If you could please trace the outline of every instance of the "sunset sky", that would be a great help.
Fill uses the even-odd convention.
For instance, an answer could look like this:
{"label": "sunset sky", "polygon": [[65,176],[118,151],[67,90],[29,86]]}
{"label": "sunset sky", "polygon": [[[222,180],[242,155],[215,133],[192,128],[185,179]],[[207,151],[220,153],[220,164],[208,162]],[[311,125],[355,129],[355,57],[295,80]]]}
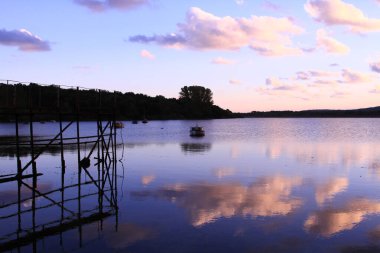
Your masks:
{"label": "sunset sky", "polygon": [[213,91],[215,104],[236,112],[279,110],[324,109],[341,109],[380,106],[380,0],[293,0],[289,1],[269,0],[101,0],[0,0],[0,79],[88,87],[139,93],[155,96],[177,97],[181,87],[192,85],[205,86]]}

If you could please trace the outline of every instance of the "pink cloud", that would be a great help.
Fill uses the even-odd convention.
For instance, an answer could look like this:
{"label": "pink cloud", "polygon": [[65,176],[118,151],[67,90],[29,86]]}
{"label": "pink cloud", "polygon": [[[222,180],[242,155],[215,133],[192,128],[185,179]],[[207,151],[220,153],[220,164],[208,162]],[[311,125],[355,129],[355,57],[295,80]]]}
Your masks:
{"label": "pink cloud", "polygon": [[360,9],[356,7],[352,4],[347,3],[341,0],[309,0],[304,6],[305,11],[312,17],[316,20],[324,23],[328,25],[342,25],[348,27],[352,32],[356,32],[360,33],[380,31],[380,19],[370,18],[366,16]]}
{"label": "pink cloud", "polygon": [[337,78],[339,76],[339,72],[331,71],[314,70],[311,70],[307,72],[311,75],[309,76],[320,78],[324,78],[328,77]]}
{"label": "pink cloud", "polygon": [[349,47],[333,38],[329,36],[325,29],[319,29],[317,32],[317,47],[322,49],[329,53],[338,54],[345,54],[349,53],[350,49]]}
{"label": "pink cloud", "polygon": [[140,52],[140,56],[143,58],[146,58],[151,60],[155,59],[155,56],[147,50],[143,49],[145,50],[143,50]]}
{"label": "pink cloud", "polygon": [[8,31],[4,29],[0,29],[0,44],[6,46],[13,46],[18,47],[19,50],[22,51],[32,52],[37,51],[48,51],[52,48],[50,48],[50,43],[47,41],[42,40],[42,39],[25,29],[15,30]]}
{"label": "pink cloud", "polygon": [[240,85],[241,83],[241,81],[236,79],[233,79],[229,80],[229,83],[233,85]]}
{"label": "pink cloud", "polygon": [[328,71],[316,70],[310,70],[308,71],[299,71],[296,73],[296,77],[293,79],[300,80],[309,80],[313,78],[327,78],[329,77],[336,78],[339,76],[339,72]]}
{"label": "pink cloud", "polygon": [[343,69],[342,72],[342,81],[340,82],[353,84],[360,83],[369,83],[373,81],[373,75],[370,75],[372,74],[356,71],[354,71],[350,69]]}
{"label": "pink cloud", "polygon": [[103,0],[105,1],[97,0],[74,0],[74,2],[87,8],[95,12],[101,12],[105,11],[109,9],[130,10],[149,3],[149,0]]}
{"label": "pink cloud", "polygon": [[130,37],[128,41],[142,43],[155,43],[163,46],[167,46],[197,50],[237,50],[245,47],[249,47],[261,55],[270,56],[297,55],[303,52],[292,45],[291,37],[302,33],[303,29],[295,24],[288,18],[277,18],[266,16],[252,16],[249,18],[234,18],[229,16],[219,17],[204,11],[198,7],[193,7],[188,11],[185,23],[178,24],[178,32],[165,35],[159,35],[149,36],[139,35]]}
{"label": "pink cloud", "polygon": [[380,84],[378,85],[376,85],[374,89],[370,90],[370,93],[373,93],[380,94]]}
{"label": "pink cloud", "polygon": [[380,73],[380,62],[372,62],[374,63],[370,63],[370,66],[371,70],[375,72]]}
{"label": "pink cloud", "polygon": [[277,5],[269,1],[265,1],[263,5],[263,6],[265,9],[277,11],[281,9],[280,6]]}
{"label": "pink cloud", "polygon": [[269,77],[267,78],[266,79],[266,86],[268,87],[264,88],[268,91],[303,91],[305,86],[300,84],[300,83],[295,82],[292,80],[285,79],[281,79],[277,77]]}
{"label": "pink cloud", "polygon": [[340,71],[310,70],[296,72],[294,76],[286,77],[268,77],[265,81],[265,85],[260,86],[256,91],[260,94],[267,95],[284,96],[309,100],[315,98],[354,99],[348,91],[362,92],[363,95],[370,93],[380,93],[380,86],[377,86],[369,90],[370,85],[375,82],[379,83],[379,79],[373,74],[366,72],[356,71],[349,69],[343,69]]}
{"label": "pink cloud", "polygon": [[214,64],[223,65],[228,65],[235,64],[235,61],[231,60],[221,57],[216,57],[218,58],[214,58],[211,62]]}

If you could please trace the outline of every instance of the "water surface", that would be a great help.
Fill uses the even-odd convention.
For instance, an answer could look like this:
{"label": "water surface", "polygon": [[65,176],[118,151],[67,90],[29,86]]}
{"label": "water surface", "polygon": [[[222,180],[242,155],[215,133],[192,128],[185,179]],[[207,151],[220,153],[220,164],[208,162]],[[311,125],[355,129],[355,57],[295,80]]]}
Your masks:
{"label": "water surface", "polygon": [[[119,208],[117,213],[66,231],[39,239],[34,246],[38,251],[79,252],[111,251],[126,252],[380,252],[380,119],[231,119],[226,120],[192,121],[156,121],[136,125],[126,122],[124,129],[118,131],[117,164],[117,200]],[[42,192],[57,188],[61,182],[59,150],[50,149],[37,160],[37,169],[45,175],[38,178],[38,189]],[[66,182],[78,183],[77,150],[75,145],[65,151],[67,170],[65,176]],[[16,166],[14,149],[1,147],[0,151],[1,175],[14,173]],[[8,235],[17,230],[17,216],[12,219],[0,219],[0,243],[9,239]],[[16,199],[17,183],[0,184],[0,205]],[[60,208],[55,206],[36,212],[37,223],[46,223],[59,217]],[[57,123],[35,124],[36,135],[42,138],[54,136],[59,128]],[[195,124],[203,125],[207,135],[202,138],[190,138],[188,129]],[[13,124],[0,124],[0,135],[4,140],[13,136],[15,131]],[[81,134],[96,134],[93,122],[81,123]],[[83,200],[82,207],[99,208],[97,196]],[[90,193],[95,189],[89,185],[83,185],[80,194]],[[28,125],[21,125],[21,135],[28,140]],[[30,150],[26,149],[22,154],[23,164],[29,159]],[[90,146],[81,145],[81,155],[89,154]],[[30,213],[23,215],[23,226],[31,222]],[[32,244],[21,247],[22,252],[34,251]],[[39,197],[36,206],[46,205],[49,201]],[[71,189],[66,193],[68,197],[78,195],[77,189]],[[5,216],[13,210],[0,209],[0,215]],[[76,128],[68,129],[67,135],[75,136]],[[78,203],[70,203],[70,210],[78,210]],[[83,174],[81,184],[90,179]],[[22,192],[25,196],[31,193],[24,187]],[[96,176],[96,169],[92,164],[90,169]],[[28,208],[28,203],[23,203],[22,208]],[[60,198],[59,191],[55,197]]]}

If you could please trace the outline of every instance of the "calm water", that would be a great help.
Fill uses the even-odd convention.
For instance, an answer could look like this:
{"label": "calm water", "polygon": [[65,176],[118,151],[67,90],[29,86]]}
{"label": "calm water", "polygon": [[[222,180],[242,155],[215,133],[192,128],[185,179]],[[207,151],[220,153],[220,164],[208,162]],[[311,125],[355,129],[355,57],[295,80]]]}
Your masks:
{"label": "calm water", "polygon": [[[119,145],[117,149],[117,189],[118,213],[74,227],[38,240],[34,246],[39,252],[254,252],[380,252],[380,119],[234,119],[226,120],[197,121],[207,131],[204,138],[190,138],[189,127],[195,125],[196,121],[158,121],[134,125],[127,121],[123,130],[118,132]],[[38,178],[38,191],[48,192],[61,187],[61,165],[59,150],[50,150],[37,160],[37,169],[44,175]],[[71,146],[65,153],[67,168],[65,179],[66,183],[78,183],[77,149]],[[14,150],[2,147],[0,151],[0,175],[15,173],[16,165]],[[0,244],[12,238],[18,227],[18,217],[0,218]],[[52,206],[35,211],[36,224],[44,224],[59,219],[62,209],[58,206]],[[0,184],[0,206],[17,200],[17,182]],[[82,199],[81,210],[99,208],[98,198],[90,195],[95,188],[89,184],[81,187],[81,194],[90,196]],[[41,137],[55,136],[59,127],[56,123],[36,124],[36,134]],[[15,134],[13,124],[0,124],[0,135],[4,139]],[[94,123],[81,123],[81,133],[93,135]],[[21,215],[23,227],[31,227],[32,213],[26,212]],[[36,199],[35,207],[43,207],[52,202],[40,196]],[[77,201],[68,202],[64,215],[78,209]],[[65,193],[65,198],[70,199],[78,195],[77,188],[70,188]],[[5,217],[18,209],[0,208],[0,216]],[[19,248],[21,252],[34,251],[31,244]],[[27,162],[29,150],[22,150],[22,163]],[[28,125],[21,125],[21,135],[28,135]],[[22,187],[21,192],[24,197],[31,194],[28,187]],[[26,211],[32,205],[26,200],[20,207]],[[86,155],[91,147],[82,145],[81,154]],[[88,175],[83,175],[80,182],[84,183],[90,179]],[[53,199],[60,199],[61,192],[51,194]],[[92,165],[88,171],[96,176],[96,168]],[[76,128],[71,128],[68,133],[74,136]]]}

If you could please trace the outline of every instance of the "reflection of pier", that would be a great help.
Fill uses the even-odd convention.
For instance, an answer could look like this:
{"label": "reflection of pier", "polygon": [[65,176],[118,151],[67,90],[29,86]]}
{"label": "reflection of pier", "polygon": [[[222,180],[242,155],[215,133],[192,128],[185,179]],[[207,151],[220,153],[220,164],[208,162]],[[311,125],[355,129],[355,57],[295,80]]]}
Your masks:
{"label": "reflection of pier", "polygon": [[[8,101],[4,105],[0,105],[0,117],[13,118],[15,135],[0,141],[0,149],[15,154],[16,161],[14,173],[4,175],[0,175],[0,184],[9,186],[14,183],[15,198],[5,202],[0,201],[0,232],[7,230],[7,234],[0,234],[0,251],[19,249],[24,246],[32,245],[33,251],[37,252],[37,241],[45,236],[60,235],[60,244],[63,244],[63,232],[78,228],[79,236],[79,246],[82,246],[82,225],[97,221],[101,221],[108,216],[116,215],[116,222],[118,209],[117,197],[116,134],[116,94],[94,89],[97,94],[97,108],[88,108],[79,101],[81,89],[64,89],[58,86],[48,86],[55,90],[56,100],[56,105],[43,105],[43,95],[38,86],[23,86],[14,84],[14,92]],[[38,181],[44,178],[43,171],[37,164],[41,155],[52,148],[60,154],[60,166],[57,175],[61,182],[50,189],[40,189]],[[57,119],[59,130],[54,136],[48,138],[35,136],[35,121],[45,117],[53,117]],[[69,180],[66,172],[68,167],[65,158],[65,151],[74,147],[77,152],[75,166],[76,183]],[[96,118],[94,134],[83,136],[80,131],[81,119]],[[62,90],[66,94],[76,98],[70,111],[61,111]],[[19,132],[21,121],[27,120],[29,136],[21,136]],[[27,98],[18,98],[16,89],[28,89]],[[51,106],[56,107],[56,115],[52,115]],[[96,160],[92,165],[91,159]],[[82,150],[85,144],[87,149]]]}

